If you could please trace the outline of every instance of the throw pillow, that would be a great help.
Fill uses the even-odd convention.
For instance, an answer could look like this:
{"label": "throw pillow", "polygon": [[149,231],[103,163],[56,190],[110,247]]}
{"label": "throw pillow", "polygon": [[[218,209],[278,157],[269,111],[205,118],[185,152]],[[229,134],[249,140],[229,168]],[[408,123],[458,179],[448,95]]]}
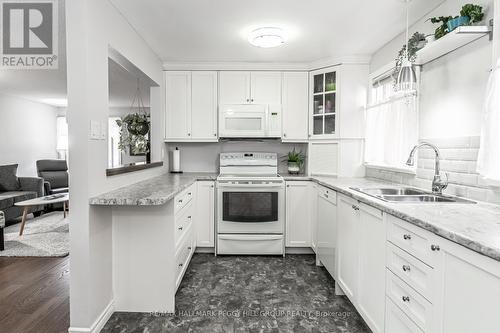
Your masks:
{"label": "throw pillow", "polygon": [[11,191],[16,191],[20,189],[20,184],[17,176],[17,172],[18,164],[11,165],[6,165],[0,166],[0,191],[4,192]]}

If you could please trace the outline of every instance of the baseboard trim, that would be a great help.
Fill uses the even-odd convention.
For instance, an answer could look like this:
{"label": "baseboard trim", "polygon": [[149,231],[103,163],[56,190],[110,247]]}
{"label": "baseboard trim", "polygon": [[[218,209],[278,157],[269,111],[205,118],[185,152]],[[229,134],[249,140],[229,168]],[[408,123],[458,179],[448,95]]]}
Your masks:
{"label": "baseboard trim", "polygon": [[196,247],[195,252],[196,253],[209,253],[214,254],[215,252],[215,248],[213,247]]}
{"label": "baseboard trim", "polygon": [[80,327],[70,327],[68,330],[69,333],[99,333],[114,312],[114,300],[111,300],[104,310],[102,312],[91,326],[90,328]]}
{"label": "baseboard trim", "polygon": [[312,248],[308,247],[286,247],[285,252],[285,254],[315,254],[315,253]]}

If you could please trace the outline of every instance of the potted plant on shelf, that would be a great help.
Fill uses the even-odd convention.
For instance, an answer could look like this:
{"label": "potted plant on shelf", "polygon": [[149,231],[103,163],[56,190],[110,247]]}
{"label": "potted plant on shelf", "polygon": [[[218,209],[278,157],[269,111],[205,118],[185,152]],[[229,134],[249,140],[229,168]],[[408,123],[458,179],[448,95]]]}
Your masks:
{"label": "potted plant on shelf", "polygon": [[285,158],[285,161],[289,162],[288,163],[288,172],[291,174],[298,174],[305,160],[305,156],[302,152],[302,151],[297,152],[294,147],[294,149],[293,150],[289,152]]}
{"label": "potted plant on shelf", "polygon": [[438,17],[434,17],[430,18],[430,21],[434,24],[440,24],[435,30],[435,31],[434,35],[436,40],[444,36],[449,32],[447,24],[449,20],[450,20],[454,18],[451,16],[440,16]]}

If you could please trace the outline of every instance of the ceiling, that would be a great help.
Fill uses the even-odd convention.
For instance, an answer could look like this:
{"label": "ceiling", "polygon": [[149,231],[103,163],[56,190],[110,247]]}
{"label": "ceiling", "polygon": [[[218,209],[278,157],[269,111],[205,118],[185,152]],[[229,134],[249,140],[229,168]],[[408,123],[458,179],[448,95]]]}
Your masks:
{"label": "ceiling", "polygon": [[[165,62],[311,62],[326,58],[338,56],[370,55],[405,29],[405,6],[403,0],[309,0],[258,0],[248,1],[226,0],[110,0],[160,57]],[[251,46],[247,41],[247,33],[260,26],[276,26],[285,29],[289,35],[289,43],[273,49],[264,49]],[[415,0],[410,3],[410,14],[412,23],[422,17],[438,5],[443,0]]]}

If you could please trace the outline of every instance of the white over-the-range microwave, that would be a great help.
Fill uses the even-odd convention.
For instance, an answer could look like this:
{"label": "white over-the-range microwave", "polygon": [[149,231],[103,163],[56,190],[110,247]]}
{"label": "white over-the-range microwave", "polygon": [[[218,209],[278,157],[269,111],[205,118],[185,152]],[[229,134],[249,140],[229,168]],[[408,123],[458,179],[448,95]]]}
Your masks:
{"label": "white over-the-range microwave", "polygon": [[229,104],[221,105],[219,111],[219,137],[224,138],[277,138],[281,137],[281,105],[253,104]]}

